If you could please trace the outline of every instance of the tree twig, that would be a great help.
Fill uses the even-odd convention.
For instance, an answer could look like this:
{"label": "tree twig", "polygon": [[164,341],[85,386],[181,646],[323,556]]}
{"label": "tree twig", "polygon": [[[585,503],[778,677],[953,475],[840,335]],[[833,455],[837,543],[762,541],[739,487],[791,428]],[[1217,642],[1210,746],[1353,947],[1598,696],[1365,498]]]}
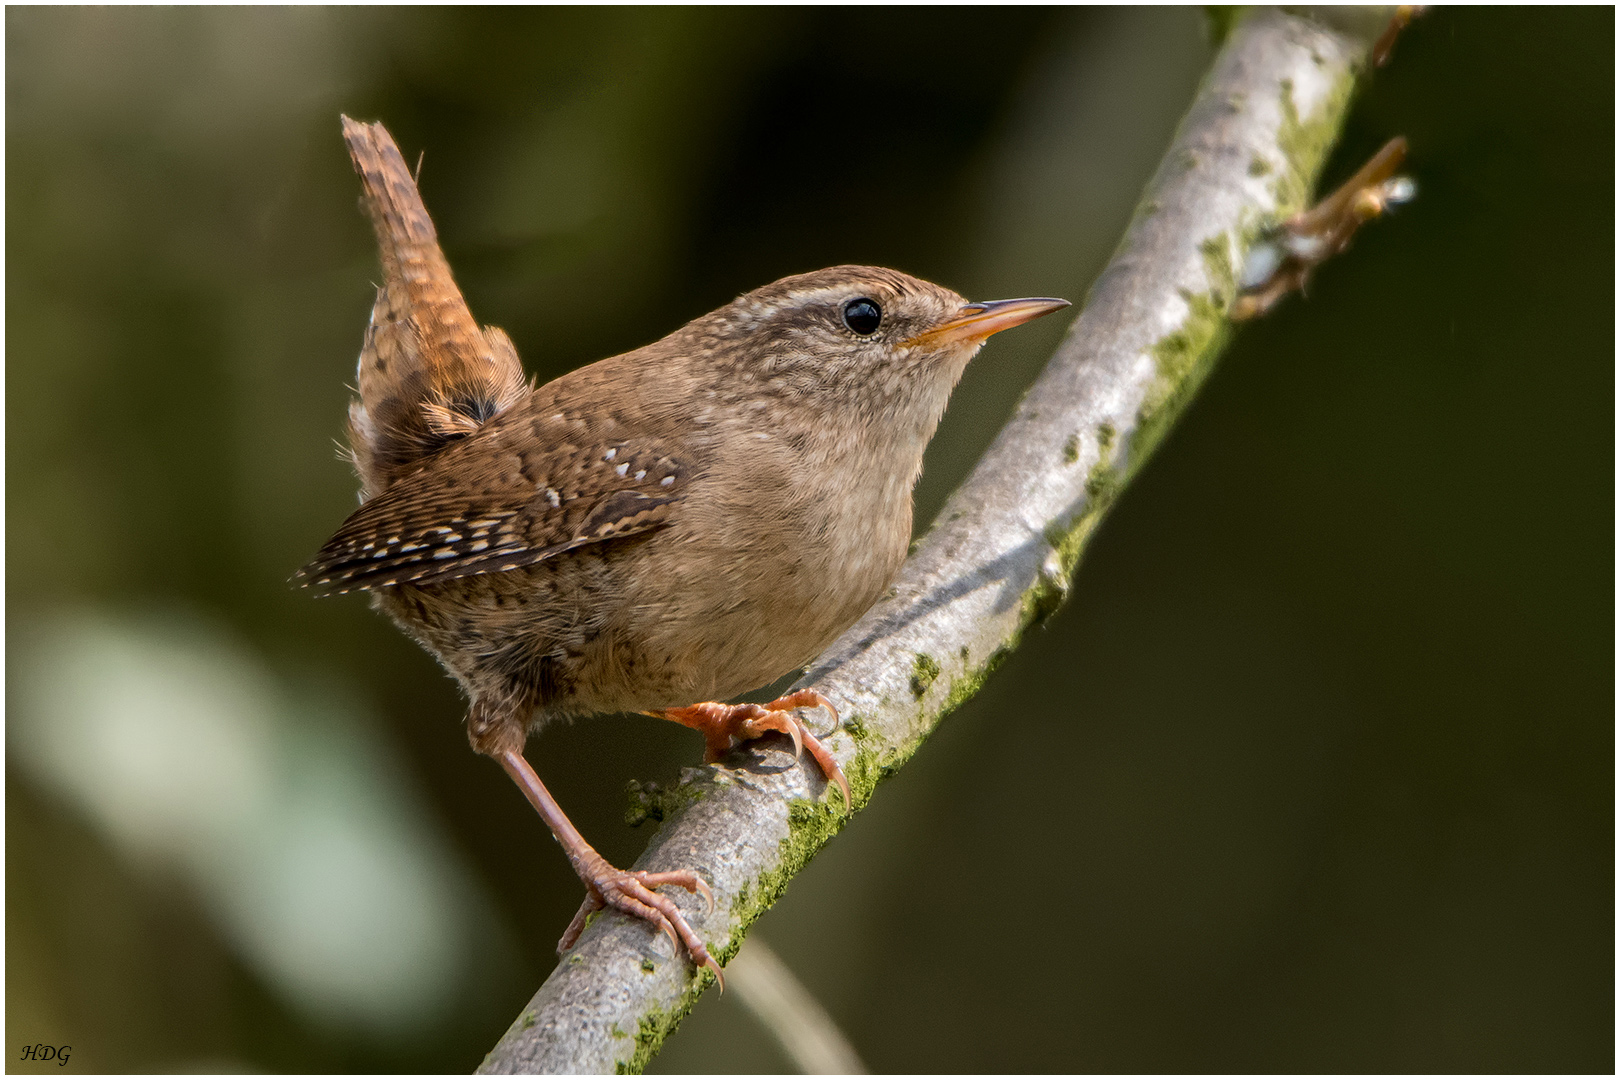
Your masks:
{"label": "tree twig", "polygon": [[868,1072],[862,1061],[829,1015],[757,933],[749,938],[727,966],[727,990],[736,994],[746,1009],[767,1029],[799,1072],[806,1074],[849,1075]]}
{"label": "tree twig", "polygon": [[[878,781],[900,767],[944,716],[973,693],[1031,625],[1050,615],[1064,600],[1079,556],[1096,525],[1204,378],[1225,342],[1237,268],[1261,231],[1301,210],[1344,119],[1357,73],[1389,16],[1329,22],[1263,9],[1232,30],[1151,183],[1120,248],[1099,278],[1065,340],[973,473],[951,498],[888,594],[814,664],[799,685],[813,685],[842,707],[845,725],[826,741],[851,781],[855,810],[865,805]],[[769,751],[686,772],[680,787],[660,797],[665,823],[635,867],[656,870],[694,867],[711,883],[718,903],[712,913],[677,892],[676,901],[722,963],[735,954],[748,928],[846,818],[813,765],[780,764],[788,756]],[[713,977],[699,974],[648,925],[608,912],[590,926],[480,1067],[482,1072],[611,1072],[641,1069]]]}

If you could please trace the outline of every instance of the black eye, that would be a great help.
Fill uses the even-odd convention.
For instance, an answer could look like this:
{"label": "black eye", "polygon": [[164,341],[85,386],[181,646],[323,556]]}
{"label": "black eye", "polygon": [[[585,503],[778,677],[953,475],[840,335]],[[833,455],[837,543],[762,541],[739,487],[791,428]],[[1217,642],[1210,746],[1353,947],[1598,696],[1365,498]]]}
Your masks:
{"label": "black eye", "polygon": [[848,328],[859,335],[870,335],[879,328],[882,318],[882,310],[874,300],[862,297],[847,302],[843,309],[843,321]]}

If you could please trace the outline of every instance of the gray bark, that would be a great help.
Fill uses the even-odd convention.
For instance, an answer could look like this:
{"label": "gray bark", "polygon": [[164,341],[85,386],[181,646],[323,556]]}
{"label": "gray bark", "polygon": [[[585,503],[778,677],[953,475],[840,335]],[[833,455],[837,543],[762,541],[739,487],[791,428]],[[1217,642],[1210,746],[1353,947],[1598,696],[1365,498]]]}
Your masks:
{"label": "gray bark", "polygon": [[[856,810],[867,802],[878,780],[901,765],[945,714],[970,695],[1028,627],[1061,605],[1086,538],[1205,376],[1225,340],[1236,269],[1261,228],[1301,209],[1347,110],[1355,75],[1388,15],[1313,19],[1262,9],[1233,29],[1152,181],[1124,240],[1055,355],[969,478],[949,501],[888,594],[817,661],[802,679],[840,705],[845,724],[826,741],[852,781]],[[809,758],[796,766],[775,750],[741,754],[720,765],[691,770],[666,800],[667,819],[635,867],[652,870],[695,869],[713,885],[715,909],[677,891],[676,901],[722,963],[735,954],[750,924],[846,818]],[[609,1072],[641,1069],[709,982],[647,924],[609,912],[590,926],[481,1066],[482,1072]]]}

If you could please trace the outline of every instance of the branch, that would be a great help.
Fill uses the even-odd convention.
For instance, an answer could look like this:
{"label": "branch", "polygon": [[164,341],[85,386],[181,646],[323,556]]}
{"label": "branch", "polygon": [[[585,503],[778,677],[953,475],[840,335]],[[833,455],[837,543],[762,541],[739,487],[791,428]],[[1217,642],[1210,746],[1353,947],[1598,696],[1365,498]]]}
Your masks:
{"label": "branch", "polygon": [[[1301,210],[1345,117],[1357,70],[1390,15],[1334,26],[1264,9],[1234,28],[1149,186],[1126,236],[1063,343],[971,476],[952,497],[888,594],[815,663],[798,685],[813,685],[843,708],[844,725],[826,741],[851,782],[855,810],[865,806],[878,782],[900,768],[943,717],[974,693],[1026,630],[1061,606],[1085,543],[1121,489],[1137,471],[1211,368],[1228,335],[1228,313],[1238,291],[1235,271],[1261,231]],[[711,914],[683,893],[674,897],[722,964],[736,953],[748,928],[847,818],[812,764],[766,765],[787,755],[771,750],[684,772],[682,785],[657,797],[666,821],[635,866],[651,870],[696,869],[712,884],[717,903]],[[480,1067],[482,1072],[639,1072],[711,981],[644,923],[609,911],[594,921]]]}

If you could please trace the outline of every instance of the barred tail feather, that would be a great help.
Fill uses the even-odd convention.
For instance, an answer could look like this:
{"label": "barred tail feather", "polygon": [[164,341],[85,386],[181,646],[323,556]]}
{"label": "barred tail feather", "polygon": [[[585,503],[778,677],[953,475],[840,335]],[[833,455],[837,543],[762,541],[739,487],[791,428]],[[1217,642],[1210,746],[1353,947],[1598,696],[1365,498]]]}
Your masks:
{"label": "barred tail feather", "polygon": [[349,442],[365,498],[375,497],[447,443],[473,431],[523,398],[529,389],[515,348],[503,331],[478,327],[453,279],[416,184],[391,136],[382,125],[361,123],[342,117],[344,136],[364,191],[364,200],[377,236],[383,277],[359,359],[357,382],[359,397],[350,407]]}

